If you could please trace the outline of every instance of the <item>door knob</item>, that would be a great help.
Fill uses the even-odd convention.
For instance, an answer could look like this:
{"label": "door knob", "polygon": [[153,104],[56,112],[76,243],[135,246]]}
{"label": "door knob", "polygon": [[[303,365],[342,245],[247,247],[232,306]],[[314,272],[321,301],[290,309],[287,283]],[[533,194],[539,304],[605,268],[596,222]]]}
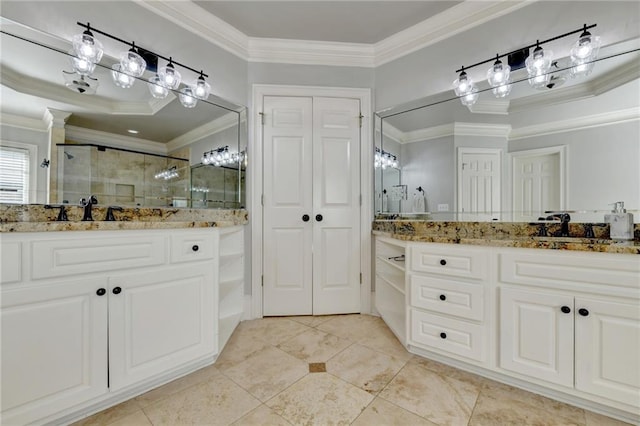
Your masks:
{"label": "door knob", "polygon": [[115,289],[114,287],[112,291],[114,295],[115,293],[116,295],[121,293],[122,289],[119,287],[115,287]]}
{"label": "door knob", "polygon": [[321,222],[323,220],[323,216],[321,214],[317,214],[315,217],[316,221]]}
{"label": "door knob", "polygon": [[308,222],[310,220],[310,216],[308,214],[304,214],[302,217],[303,222]]}

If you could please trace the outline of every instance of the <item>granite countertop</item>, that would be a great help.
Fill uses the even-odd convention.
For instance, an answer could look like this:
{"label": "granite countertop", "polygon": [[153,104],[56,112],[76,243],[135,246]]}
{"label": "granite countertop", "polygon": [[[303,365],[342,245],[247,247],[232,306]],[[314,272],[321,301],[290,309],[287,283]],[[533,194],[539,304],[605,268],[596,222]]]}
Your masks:
{"label": "granite countertop", "polygon": [[56,221],[59,209],[48,209],[41,205],[0,205],[0,233],[13,232],[85,231],[92,230],[119,230],[195,228],[224,227],[243,225],[248,222],[248,212],[243,209],[230,210],[220,209],[151,208],[123,208],[123,211],[114,211],[116,221],[105,221],[107,207],[94,206],[92,213],[94,221],[81,221],[83,213],[83,206],[67,206],[68,221]]}
{"label": "granite countertop", "polygon": [[[381,220],[373,222],[373,234],[385,236],[406,241],[484,246],[526,248],[599,252],[630,254],[640,254],[640,225],[636,223],[634,235],[637,237],[631,241],[614,241],[609,238],[609,229],[607,224],[599,223],[588,224],[578,223],[570,223],[569,237],[554,236],[557,232],[555,223],[545,224],[548,229],[548,236],[539,236],[540,223],[500,222],[438,222],[407,220]],[[585,231],[589,225],[594,232],[593,237],[587,237]]]}

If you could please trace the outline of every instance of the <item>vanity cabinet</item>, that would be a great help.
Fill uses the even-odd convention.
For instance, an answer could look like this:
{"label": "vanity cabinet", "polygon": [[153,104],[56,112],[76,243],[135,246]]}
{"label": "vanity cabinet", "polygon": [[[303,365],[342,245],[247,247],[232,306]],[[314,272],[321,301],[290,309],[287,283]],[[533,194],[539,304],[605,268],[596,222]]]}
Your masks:
{"label": "vanity cabinet", "polygon": [[405,254],[405,242],[382,237],[377,237],[375,244],[375,305],[378,312],[392,331],[404,345],[406,341],[406,303]]}
{"label": "vanity cabinet", "polygon": [[[219,332],[224,334],[226,340],[240,320],[243,294],[242,227],[221,230],[208,228],[187,230],[93,231],[6,234],[2,236],[2,254],[10,250],[18,262],[3,265],[1,290],[2,322],[2,422],[8,424],[54,421],[87,410],[94,411],[148,390],[177,376],[213,362],[219,350]],[[236,236],[234,240],[231,245],[227,236]],[[225,324],[224,329],[219,329],[219,321]]]}

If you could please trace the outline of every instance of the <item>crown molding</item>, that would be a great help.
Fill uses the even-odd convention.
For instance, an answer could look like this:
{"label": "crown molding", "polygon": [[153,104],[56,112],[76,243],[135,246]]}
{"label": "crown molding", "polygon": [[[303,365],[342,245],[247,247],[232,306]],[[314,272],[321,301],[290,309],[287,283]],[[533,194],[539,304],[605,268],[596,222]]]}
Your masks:
{"label": "crown molding", "polygon": [[176,150],[189,145],[206,137],[238,125],[238,115],[234,114],[226,114],[226,115],[191,130],[184,134],[173,139],[166,144],[167,152],[172,152]]}
{"label": "crown molding", "polygon": [[49,125],[44,119],[39,119],[18,115],[11,114],[0,112],[0,123],[7,126],[29,130],[43,132],[47,132]]}
{"label": "crown molding", "polygon": [[455,123],[449,123],[441,125],[420,129],[403,133],[403,139],[404,143],[412,143],[436,139],[455,135]]}
{"label": "crown molding", "polygon": [[454,122],[454,132],[455,136],[477,136],[492,137],[507,138],[512,130],[511,124],[499,124],[477,123]]}
{"label": "crown molding", "polygon": [[545,123],[513,129],[509,136],[509,140],[516,140],[545,135],[561,133],[627,122],[632,121],[640,120],[640,106],[626,109],[587,116],[552,122]]}
{"label": "crown molding", "polygon": [[375,44],[368,44],[258,38],[249,37],[229,24],[190,1],[160,0],[134,0],[137,4],[193,33],[242,59],[253,62],[362,67],[372,68],[394,60],[479,25],[519,9],[538,0],[519,0],[465,1],[445,11],[407,29],[399,32]]}
{"label": "crown molding", "polygon": [[[382,127],[382,131],[384,136],[390,139],[395,142],[400,144],[404,143],[404,138],[403,140],[405,134],[394,126],[386,122]],[[376,133],[380,133],[379,129],[376,129]]]}
{"label": "crown molding", "polygon": [[472,113],[483,114],[504,115],[508,115],[509,110],[510,102],[509,100],[479,100],[474,104],[468,107]]}
{"label": "crown molding", "polygon": [[107,147],[131,149],[143,151],[150,153],[166,155],[168,151],[166,144],[145,139],[126,136],[69,125],[65,126],[65,139],[71,140],[80,143],[87,143],[103,145]]}

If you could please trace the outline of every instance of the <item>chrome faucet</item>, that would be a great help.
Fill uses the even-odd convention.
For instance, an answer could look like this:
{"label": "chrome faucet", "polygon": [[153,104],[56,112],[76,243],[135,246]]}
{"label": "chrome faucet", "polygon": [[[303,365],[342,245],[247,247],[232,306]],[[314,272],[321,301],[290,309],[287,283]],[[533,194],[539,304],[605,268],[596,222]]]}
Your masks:
{"label": "chrome faucet", "polygon": [[84,212],[83,216],[82,221],[93,221],[92,214],[92,205],[97,204],[98,202],[97,198],[93,195],[91,195],[88,199],[82,198],[80,201],[80,205],[84,207]]}

